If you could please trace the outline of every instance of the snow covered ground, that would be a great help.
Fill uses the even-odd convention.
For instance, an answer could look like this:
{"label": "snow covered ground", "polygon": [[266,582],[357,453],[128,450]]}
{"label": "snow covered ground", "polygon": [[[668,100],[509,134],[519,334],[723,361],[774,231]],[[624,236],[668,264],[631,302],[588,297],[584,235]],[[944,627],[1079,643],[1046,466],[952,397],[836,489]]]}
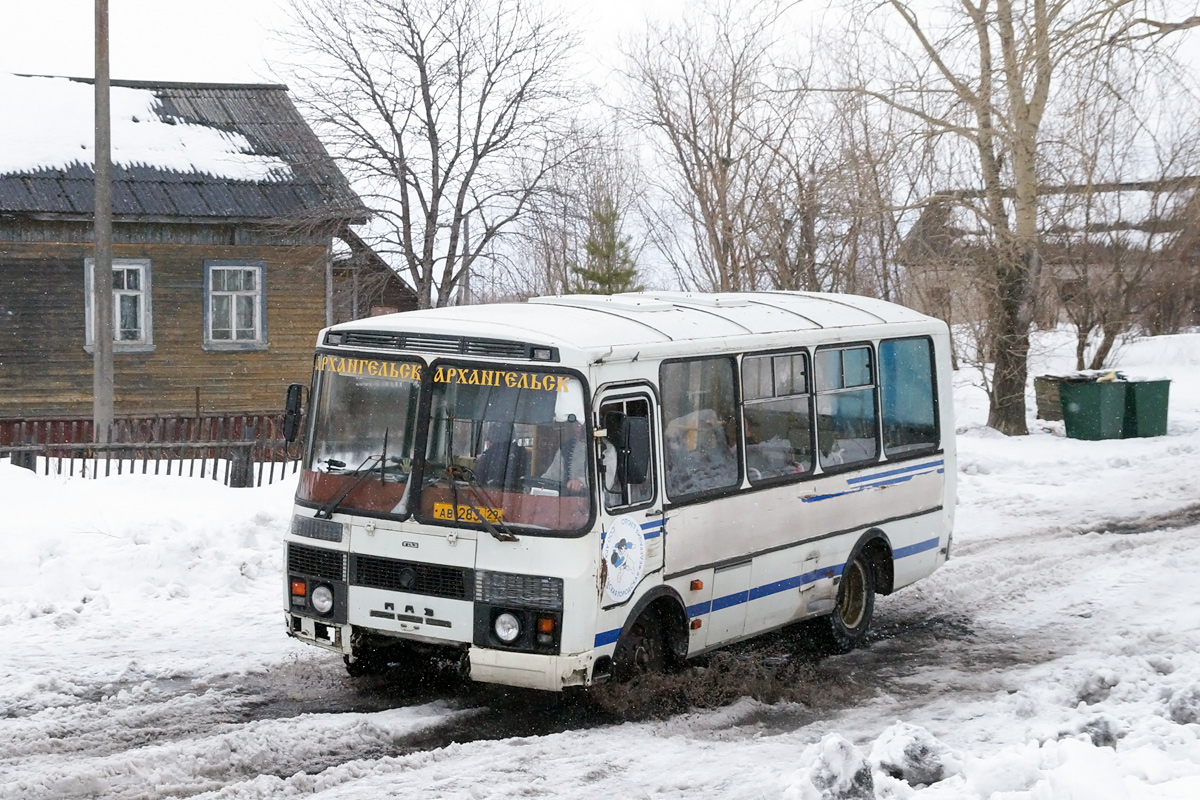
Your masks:
{"label": "snow covered ground", "polygon": [[[864,650],[807,665],[808,702],[741,699],[719,707],[630,722],[495,691],[409,687],[347,679],[337,658],[292,642],[283,633],[280,537],[290,517],[291,484],[232,491],[206,480],[127,476],[96,481],[46,478],[0,463],[0,798],[409,798],[572,797],[851,798],[1200,798],[1200,334],[1133,342],[1118,355],[1124,372],[1172,378],[1169,435],[1150,439],[1086,442],[1064,439],[1061,423],[1032,422],[1033,435],[1008,439],[985,428],[986,400],[965,374],[958,376],[959,513],[952,560],[932,577],[877,603],[877,638]],[[1070,340],[1044,336],[1031,374],[1069,370]]]}

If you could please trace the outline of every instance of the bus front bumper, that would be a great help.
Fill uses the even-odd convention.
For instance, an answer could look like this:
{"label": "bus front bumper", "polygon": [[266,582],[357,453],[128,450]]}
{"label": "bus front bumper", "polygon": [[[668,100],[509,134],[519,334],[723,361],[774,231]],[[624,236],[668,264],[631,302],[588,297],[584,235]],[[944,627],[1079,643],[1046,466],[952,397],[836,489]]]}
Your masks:
{"label": "bus front bumper", "polygon": [[568,687],[589,685],[591,668],[595,658],[592,652],[577,655],[555,656],[512,652],[472,646],[469,651],[471,679],[479,682],[497,683],[519,687],[559,692]]}

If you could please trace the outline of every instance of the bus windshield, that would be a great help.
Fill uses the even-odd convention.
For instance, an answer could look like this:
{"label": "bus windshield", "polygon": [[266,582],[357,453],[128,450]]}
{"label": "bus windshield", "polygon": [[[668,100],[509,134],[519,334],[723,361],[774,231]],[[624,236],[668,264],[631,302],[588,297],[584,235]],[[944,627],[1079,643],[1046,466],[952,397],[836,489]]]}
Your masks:
{"label": "bus windshield", "polygon": [[422,363],[416,362],[317,355],[310,412],[313,416],[312,441],[298,491],[298,498],[333,508],[349,508],[373,512],[405,514],[409,478],[412,472]]}
{"label": "bus windshield", "polygon": [[535,530],[575,531],[586,525],[590,517],[589,447],[585,427],[584,387],[572,376],[532,371],[441,365],[433,367],[430,419],[423,487],[416,512],[421,520],[435,524],[469,523]]}

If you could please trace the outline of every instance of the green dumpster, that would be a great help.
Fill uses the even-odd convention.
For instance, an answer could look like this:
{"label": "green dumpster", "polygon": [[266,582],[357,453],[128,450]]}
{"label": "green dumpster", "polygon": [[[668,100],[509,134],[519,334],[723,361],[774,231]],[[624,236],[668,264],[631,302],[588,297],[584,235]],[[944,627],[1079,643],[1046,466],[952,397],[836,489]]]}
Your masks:
{"label": "green dumpster", "polygon": [[1074,439],[1093,440],[1121,438],[1126,414],[1126,383],[1121,381],[1071,380],[1061,381],[1059,388],[1062,412],[1067,436]]}
{"label": "green dumpster", "polygon": [[1158,380],[1132,380],[1126,383],[1126,392],[1122,438],[1128,438],[1161,436],[1166,435],[1169,388],[1170,381],[1166,379]]}

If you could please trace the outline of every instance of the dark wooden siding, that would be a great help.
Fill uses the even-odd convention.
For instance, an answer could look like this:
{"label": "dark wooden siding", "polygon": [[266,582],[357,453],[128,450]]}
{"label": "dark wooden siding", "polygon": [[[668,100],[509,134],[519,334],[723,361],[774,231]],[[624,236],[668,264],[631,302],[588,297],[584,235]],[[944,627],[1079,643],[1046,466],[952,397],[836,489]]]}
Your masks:
{"label": "dark wooden siding", "polygon": [[[114,258],[147,258],[151,261],[154,352],[115,354],[115,408],[117,414],[184,414],[196,412],[196,388],[204,414],[280,409],[287,383],[308,381],[315,338],[325,319],[325,247],[149,245],[115,245]],[[84,260],[91,255],[90,247],[75,245],[0,244],[0,418],[91,415],[92,357],[84,348]],[[203,293],[204,261],[211,259],[242,259],[266,262],[267,350],[256,352],[211,352],[203,349]]]}

